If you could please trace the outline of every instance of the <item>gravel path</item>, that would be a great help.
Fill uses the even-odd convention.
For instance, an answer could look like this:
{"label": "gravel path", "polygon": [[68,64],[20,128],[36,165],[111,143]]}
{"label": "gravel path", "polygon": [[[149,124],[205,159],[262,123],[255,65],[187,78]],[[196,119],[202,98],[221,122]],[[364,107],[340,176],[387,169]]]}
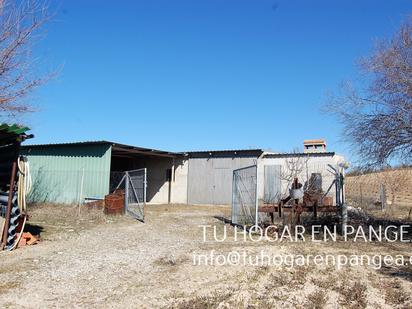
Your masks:
{"label": "gravel path", "polygon": [[[225,224],[214,216],[229,216],[231,210],[225,207],[187,206],[162,206],[147,206],[146,220],[144,224],[127,217],[105,217],[99,211],[83,211],[79,217],[76,208],[56,206],[42,206],[32,210],[31,228],[42,228],[42,241],[37,245],[0,253],[0,307],[11,308],[159,308],[164,307],[187,308],[269,308],[273,306],[295,307],[310,306],[310,302],[321,302],[325,294],[324,306],[334,308],[340,304],[377,306],[391,308],[402,295],[402,288],[406,291],[412,287],[408,278],[399,279],[384,273],[363,268],[341,271],[326,269],[315,269],[279,270],[262,267],[224,266],[193,266],[193,252],[207,252],[212,249],[222,252],[238,249],[254,252],[263,249],[275,252],[297,252],[312,253],[318,251],[343,252],[354,252],[353,246],[330,246],[323,248],[313,244],[264,244],[224,242],[203,242],[201,224],[216,225],[221,233]],[[351,299],[353,293],[345,293],[345,286],[355,290],[354,283],[360,281],[366,290],[361,285],[358,300]],[[405,252],[411,248],[409,244],[400,248],[388,247],[378,248],[382,252]],[[399,295],[386,296],[380,289],[390,290],[393,286]],[[363,246],[355,249],[361,252],[376,251],[377,247]]]}

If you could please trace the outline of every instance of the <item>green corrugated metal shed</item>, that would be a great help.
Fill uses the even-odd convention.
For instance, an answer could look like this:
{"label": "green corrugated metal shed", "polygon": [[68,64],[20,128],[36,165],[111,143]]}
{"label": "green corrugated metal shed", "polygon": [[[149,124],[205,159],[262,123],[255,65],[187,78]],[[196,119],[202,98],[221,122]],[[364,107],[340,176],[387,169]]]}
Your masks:
{"label": "green corrugated metal shed", "polygon": [[72,204],[77,203],[87,197],[93,197],[102,198],[109,193],[110,170],[112,143],[104,141],[98,141],[94,142],[87,142],[60,144],[54,144],[26,146],[22,147],[21,154],[26,155],[29,159],[33,183],[33,189],[29,196],[29,201],[40,203],[44,202]]}
{"label": "green corrugated metal shed", "polygon": [[18,135],[25,133],[25,132],[30,130],[28,127],[20,126],[16,124],[10,125],[3,123],[1,124],[0,125],[0,131],[3,135],[4,133]]}

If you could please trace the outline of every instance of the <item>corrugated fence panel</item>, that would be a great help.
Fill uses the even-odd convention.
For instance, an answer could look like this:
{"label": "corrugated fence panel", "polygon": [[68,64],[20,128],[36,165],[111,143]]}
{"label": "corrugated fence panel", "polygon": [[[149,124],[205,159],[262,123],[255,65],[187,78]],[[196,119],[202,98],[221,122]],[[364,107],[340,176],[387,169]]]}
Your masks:
{"label": "corrugated fence panel", "polygon": [[87,197],[96,197],[103,198],[109,191],[110,170],[111,156],[111,144],[96,144],[94,145],[73,145],[55,146],[53,145],[32,147],[28,146],[23,147],[21,153],[27,156],[29,160],[31,169],[33,184],[33,189],[29,196],[29,201],[39,203],[43,202],[73,204],[71,203],[77,203]]}
{"label": "corrugated fence panel", "polygon": [[264,201],[268,203],[278,203],[281,198],[281,165],[264,165]]}

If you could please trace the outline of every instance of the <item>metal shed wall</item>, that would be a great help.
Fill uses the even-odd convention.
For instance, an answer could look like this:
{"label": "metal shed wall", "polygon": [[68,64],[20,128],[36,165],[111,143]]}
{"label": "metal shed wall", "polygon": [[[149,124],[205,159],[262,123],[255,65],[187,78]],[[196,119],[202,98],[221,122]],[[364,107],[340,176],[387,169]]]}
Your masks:
{"label": "metal shed wall", "polygon": [[109,193],[110,170],[111,158],[111,144],[107,143],[77,143],[79,144],[32,146],[26,146],[22,147],[21,153],[28,157],[30,164],[33,183],[33,189],[29,196],[30,202],[46,202],[70,204],[78,202],[86,197],[95,197],[102,198]]}
{"label": "metal shed wall", "polygon": [[233,170],[256,164],[257,156],[246,156],[244,157],[240,156],[211,157],[195,158],[189,158],[188,185],[188,203],[191,204],[222,205],[231,204],[232,200],[232,186]]}

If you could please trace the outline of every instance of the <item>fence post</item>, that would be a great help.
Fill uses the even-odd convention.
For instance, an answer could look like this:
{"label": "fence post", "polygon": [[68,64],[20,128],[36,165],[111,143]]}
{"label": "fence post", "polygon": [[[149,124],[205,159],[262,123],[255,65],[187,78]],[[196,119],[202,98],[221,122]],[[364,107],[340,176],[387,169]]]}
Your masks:
{"label": "fence post", "polygon": [[339,189],[340,193],[340,200],[342,211],[342,230],[345,231],[347,225],[348,217],[347,204],[345,198],[345,180],[343,174],[344,173],[339,173],[339,177],[340,179],[339,183],[340,187]]}
{"label": "fence post", "polygon": [[127,171],[125,173],[125,192],[124,209],[125,214],[127,211],[127,207],[129,199],[129,175]]}
{"label": "fence post", "polygon": [[84,176],[85,170],[83,166],[82,171],[80,185],[79,199],[78,202],[78,210],[79,216],[80,216],[82,200],[83,190],[84,180]]}
{"label": "fence post", "polygon": [[256,192],[255,201],[255,211],[256,209],[255,216],[255,224],[257,227],[259,220],[259,197],[258,190],[259,174],[258,176],[259,168],[258,170],[259,165],[259,161],[258,159],[256,166],[256,177],[255,194]]}
{"label": "fence post", "polygon": [[384,211],[386,207],[386,193],[385,186],[386,185],[382,184],[380,186],[380,192],[381,190],[380,194],[381,206],[381,210]]}
{"label": "fence post", "polygon": [[147,182],[147,170],[148,169],[144,168],[144,185],[143,183],[144,187],[143,196],[143,202],[145,206],[146,203],[146,198]]}
{"label": "fence post", "polygon": [[360,181],[359,185],[360,191],[360,207],[364,206],[363,205],[363,195],[362,184]]}
{"label": "fence post", "polygon": [[236,184],[235,171],[233,171],[232,174],[232,203],[231,207],[232,211],[231,212],[231,223],[237,222],[237,216],[235,206],[235,195],[237,194],[236,191]]}

